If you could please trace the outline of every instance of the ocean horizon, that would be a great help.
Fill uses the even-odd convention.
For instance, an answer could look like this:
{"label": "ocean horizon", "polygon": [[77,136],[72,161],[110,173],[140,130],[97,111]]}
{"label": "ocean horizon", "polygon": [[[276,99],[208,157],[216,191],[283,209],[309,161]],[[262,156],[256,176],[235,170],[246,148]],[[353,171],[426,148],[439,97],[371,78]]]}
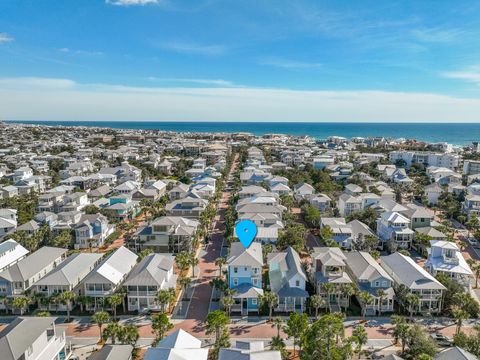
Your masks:
{"label": "ocean horizon", "polygon": [[90,121],[24,120],[5,120],[5,123],[11,123],[35,125],[60,126],[80,126],[119,129],[146,130],[156,130],[182,132],[225,132],[229,133],[242,132],[248,132],[258,136],[270,133],[276,133],[300,136],[307,135],[317,139],[324,139],[329,136],[340,136],[348,138],[357,137],[372,137],[381,136],[396,139],[400,138],[413,139],[429,142],[446,142],[456,145],[467,145],[474,141],[480,141],[480,123],[367,123],[345,122],[277,122],[219,122],[197,121]]}

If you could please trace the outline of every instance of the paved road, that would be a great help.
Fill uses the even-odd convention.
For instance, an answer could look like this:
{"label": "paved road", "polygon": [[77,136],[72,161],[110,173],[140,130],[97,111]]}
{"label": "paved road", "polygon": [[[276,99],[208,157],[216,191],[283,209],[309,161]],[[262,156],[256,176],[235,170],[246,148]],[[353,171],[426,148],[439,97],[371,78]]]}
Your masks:
{"label": "paved road", "polygon": [[[205,250],[200,252],[198,268],[199,273],[197,284],[195,287],[185,320],[175,325],[174,331],[179,328],[195,334],[204,334],[204,327],[203,322],[208,314],[212,293],[212,289],[209,282],[218,276],[218,268],[215,264],[215,260],[221,256],[221,252],[224,239],[223,233],[225,229],[224,222],[225,211],[228,207],[228,203],[232,194],[228,191],[224,191],[218,205],[213,230],[211,234],[211,240]],[[234,160],[229,175],[234,172],[238,164],[238,154]]]}

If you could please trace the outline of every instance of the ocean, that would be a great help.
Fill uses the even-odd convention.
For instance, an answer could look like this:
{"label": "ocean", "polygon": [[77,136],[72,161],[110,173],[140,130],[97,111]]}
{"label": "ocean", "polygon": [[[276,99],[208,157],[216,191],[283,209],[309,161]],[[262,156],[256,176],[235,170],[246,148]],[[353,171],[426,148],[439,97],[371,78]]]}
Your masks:
{"label": "ocean", "polygon": [[281,122],[277,123],[269,122],[211,122],[139,121],[24,121],[5,121],[15,123],[47,125],[80,126],[90,126],[120,129],[132,129],[159,130],[183,132],[249,132],[259,136],[268,133],[277,133],[295,135],[308,135],[317,139],[322,139],[334,135],[348,138],[357,137],[381,136],[396,139],[400,138],[415,139],[430,142],[446,142],[456,145],[467,145],[474,141],[480,141],[480,123],[439,123],[435,124],[429,123],[346,123],[320,122],[316,123],[306,122]]}

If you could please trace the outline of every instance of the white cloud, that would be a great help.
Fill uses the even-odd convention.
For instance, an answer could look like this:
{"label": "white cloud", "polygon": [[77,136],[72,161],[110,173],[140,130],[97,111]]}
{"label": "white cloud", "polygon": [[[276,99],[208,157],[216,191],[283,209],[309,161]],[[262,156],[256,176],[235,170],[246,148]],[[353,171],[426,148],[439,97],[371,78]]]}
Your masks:
{"label": "white cloud", "polygon": [[127,6],[142,5],[157,4],[161,1],[157,0],[106,0],[107,5],[108,4],[120,6]]}
{"label": "white cloud", "polygon": [[479,84],[480,86],[480,70],[473,68],[471,70],[465,71],[460,71],[446,72],[442,73],[442,76],[448,78],[461,80],[472,83]]}
{"label": "white cloud", "polygon": [[183,83],[192,83],[197,84],[217,86],[226,87],[231,87],[236,86],[233,82],[221,79],[208,79],[186,78],[160,78],[151,76],[147,79],[150,81],[164,82]]}
{"label": "white cloud", "polygon": [[241,87],[136,87],[106,84],[82,84],[66,79],[22,78],[0,78],[0,107],[3,119],[90,120],[157,120],[188,121],[198,120],[219,121],[317,121],[421,122],[477,122],[480,111],[480,99],[461,98],[429,93],[411,93],[368,90],[352,91],[307,91],[284,89],[269,89]]}
{"label": "white cloud", "polygon": [[225,54],[228,50],[226,46],[222,45],[214,44],[201,44],[189,42],[167,42],[163,43],[154,43],[153,45],[159,48],[176,52],[186,54],[202,55],[209,56],[216,56]]}
{"label": "white cloud", "polygon": [[323,66],[323,64],[315,62],[306,62],[287,59],[277,58],[268,58],[261,61],[261,64],[266,65],[282,68],[289,69],[306,69],[319,68]]}
{"label": "white cloud", "polygon": [[15,39],[6,33],[0,33],[0,44],[5,43],[11,42]]}
{"label": "white cloud", "polygon": [[104,54],[103,52],[99,51],[78,50],[76,50],[65,47],[57,50],[60,52],[68,54],[73,54],[89,56],[103,56]]}
{"label": "white cloud", "polygon": [[438,43],[442,43],[451,42],[456,40],[460,37],[465,34],[465,31],[460,29],[433,28],[420,28],[422,29],[417,29],[410,31],[414,38],[422,42]]}
{"label": "white cloud", "polygon": [[33,89],[33,91],[47,90],[49,89],[60,90],[73,89],[77,84],[73,81],[68,79],[54,78],[23,77],[19,77],[17,78],[0,78],[0,89],[25,90]]}

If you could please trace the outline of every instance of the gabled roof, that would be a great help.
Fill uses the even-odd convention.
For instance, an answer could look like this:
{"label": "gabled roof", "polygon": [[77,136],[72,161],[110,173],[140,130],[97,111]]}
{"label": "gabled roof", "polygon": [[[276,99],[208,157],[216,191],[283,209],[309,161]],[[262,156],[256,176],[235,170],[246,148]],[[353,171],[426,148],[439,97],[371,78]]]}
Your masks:
{"label": "gabled roof", "polygon": [[430,236],[433,238],[446,238],[447,236],[435,228],[430,226],[431,227],[426,227],[416,228],[415,230],[416,232]]}
{"label": "gabled roof", "polygon": [[381,277],[393,281],[393,280],[388,274],[369,253],[356,251],[353,251],[346,254],[346,263],[355,278],[361,281],[364,280],[368,281],[372,281]]}
{"label": "gabled roof", "polygon": [[459,347],[456,346],[451,348],[443,350],[434,357],[434,360],[454,360],[452,359],[459,360],[479,360],[476,356],[469,352]]}
{"label": "gabled roof", "polygon": [[157,347],[164,348],[180,348],[187,349],[201,348],[201,344],[202,344],[201,340],[200,340],[181,329],[180,328],[163,339],[158,343]]}
{"label": "gabled roof", "polygon": [[409,224],[410,222],[410,220],[404,216],[397,212],[386,212],[381,214],[381,216],[383,220],[394,223],[400,223]]}
{"label": "gabled roof", "polygon": [[4,271],[0,272],[0,278],[6,279],[8,281],[24,281],[30,278],[48,265],[67,252],[67,249],[48,247],[42,247],[36,251]]}
{"label": "gabled roof", "polygon": [[411,258],[397,252],[390,255],[381,257],[381,264],[385,269],[395,280],[397,282],[404,285],[411,290],[432,289],[445,290],[446,288],[430,274],[416,263]]}
{"label": "gabled roof", "polygon": [[227,264],[230,266],[238,265],[236,266],[242,266],[263,267],[263,258],[261,244],[256,242],[252,242],[246,250],[240,242],[235,242],[231,244],[230,253],[227,259]]}
{"label": "gabled roof", "polygon": [[143,258],[141,262],[136,265],[127,278],[124,285],[152,285],[161,286],[164,282],[168,281],[168,272],[173,268],[174,260],[173,256],[166,254],[151,254]]}
{"label": "gabled roof", "polygon": [[95,353],[88,360],[130,360],[132,357],[133,346],[129,345],[104,345],[101,350]]}
{"label": "gabled roof", "polygon": [[102,254],[86,253],[78,253],[69,257],[35,284],[36,285],[63,285],[68,286],[76,283],[79,277],[82,279],[85,275],[85,271],[94,266],[97,261],[101,259]]}
{"label": "gabled roof", "polygon": [[47,329],[52,328],[55,320],[55,318],[49,317],[17,317],[5,328],[0,333],[0,352],[2,360],[19,360],[27,350]]}
{"label": "gabled roof", "polygon": [[208,348],[194,349],[178,349],[162,348],[156,347],[158,348],[149,348],[145,354],[144,360],[193,360],[208,360]]}
{"label": "gabled roof", "polygon": [[284,287],[289,287],[289,282],[294,276],[299,276],[305,280],[307,280],[306,272],[303,269],[299,255],[292,247],[288,247],[285,252],[273,253],[269,254],[268,259],[270,286],[272,291],[278,294]]}
{"label": "gabled roof", "polygon": [[106,258],[91,272],[85,277],[84,282],[85,283],[96,281],[103,279],[113,284],[118,285],[130,271],[136,263],[138,256],[123,246],[122,246]]}
{"label": "gabled roof", "polygon": [[12,239],[10,239],[0,243],[0,270],[8,266],[12,263],[25,256],[29,251]]}
{"label": "gabled roof", "polygon": [[313,247],[314,252],[312,258],[316,260],[320,260],[323,265],[330,266],[345,266],[345,262],[346,258],[344,254],[340,248],[334,247]]}

